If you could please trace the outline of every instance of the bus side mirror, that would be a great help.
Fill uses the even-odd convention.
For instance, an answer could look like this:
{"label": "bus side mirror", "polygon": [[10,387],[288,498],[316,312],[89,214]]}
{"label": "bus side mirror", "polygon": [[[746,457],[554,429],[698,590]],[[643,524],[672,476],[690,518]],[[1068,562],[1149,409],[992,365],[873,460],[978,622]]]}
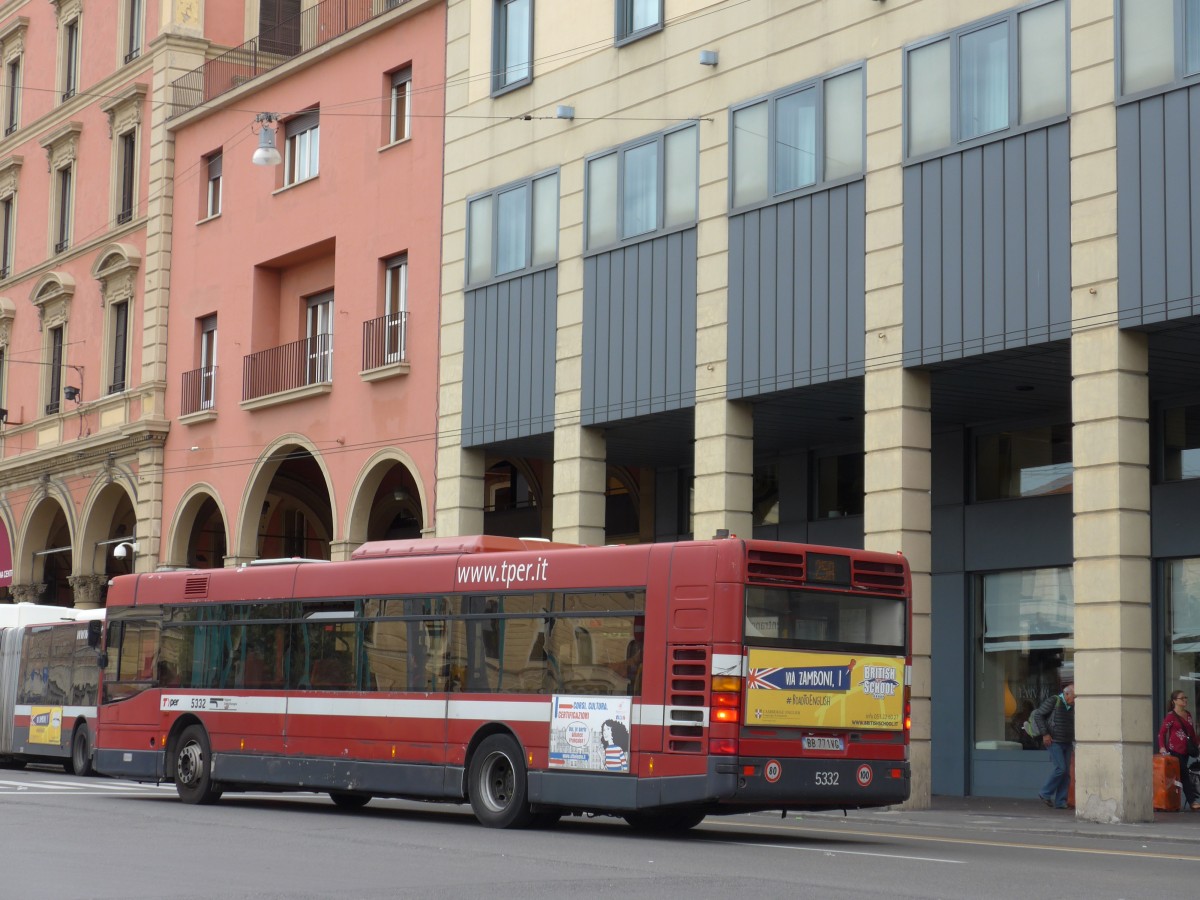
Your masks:
{"label": "bus side mirror", "polygon": [[103,624],[101,620],[89,620],[87,630],[87,642],[90,649],[98,649],[101,643]]}

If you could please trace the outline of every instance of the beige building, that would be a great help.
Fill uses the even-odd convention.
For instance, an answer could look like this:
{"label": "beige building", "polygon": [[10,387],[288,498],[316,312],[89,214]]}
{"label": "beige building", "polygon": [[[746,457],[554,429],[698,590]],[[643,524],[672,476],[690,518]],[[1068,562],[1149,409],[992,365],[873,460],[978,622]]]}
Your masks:
{"label": "beige building", "polygon": [[947,0],[815,0],[793,3],[632,0],[588,4],[501,0],[449,0],[437,533],[528,533],[587,543],[733,533],[904,551],[915,573],[913,805],[927,804],[932,793],[1033,796],[1049,770],[1046,754],[1024,748],[1018,726],[1030,707],[1078,675],[1077,815],[1100,821],[1149,819],[1151,762],[1162,697],[1200,677],[1200,541],[1185,526],[1198,486],[1200,376],[1194,359],[1200,204],[1193,197],[1200,50],[1184,41],[1184,4],[1147,0],[952,3]]}

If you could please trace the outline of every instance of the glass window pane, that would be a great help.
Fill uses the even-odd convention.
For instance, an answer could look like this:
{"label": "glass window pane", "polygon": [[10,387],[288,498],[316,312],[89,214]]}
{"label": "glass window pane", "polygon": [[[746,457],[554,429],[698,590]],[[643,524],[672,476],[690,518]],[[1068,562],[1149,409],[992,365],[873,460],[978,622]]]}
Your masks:
{"label": "glass window pane", "polygon": [[595,247],[614,243],[617,239],[617,200],[616,196],[617,174],[617,155],[614,153],[592,160],[588,164],[587,189],[588,247]]}
{"label": "glass window pane", "polygon": [[775,171],[775,193],[782,193],[815,183],[816,120],[816,89],[810,88],[777,100],[775,104],[775,122],[774,143],[776,156]]}
{"label": "glass window pane", "polygon": [[1200,72],[1200,0],[1185,0],[1184,16],[1185,38],[1185,50],[1186,54],[1184,75],[1192,75]]}
{"label": "glass window pane", "polygon": [[497,251],[496,274],[501,275],[526,267],[528,191],[526,187],[522,186],[517,189],[506,191],[498,195],[497,218]]}
{"label": "glass window pane", "polygon": [[1009,124],[1008,35],[1008,22],[1003,22],[963,36],[959,46],[960,141],[1006,128]]}
{"label": "glass window pane", "polygon": [[861,173],[863,169],[863,143],[864,135],[862,70],[856,70],[825,81],[824,89],[824,180],[832,180]]}
{"label": "glass window pane", "polygon": [[631,6],[629,21],[630,21],[630,31],[634,32],[658,24],[659,14],[659,0],[628,0]]}
{"label": "glass window pane", "polygon": [[627,238],[655,230],[658,226],[657,206],[658,194],[658,143],[651,143],[625,151],[624,155],[623,222],[622,237]]}
{"label": "glass window pane", "polygon": [[1175,79],[1174,40],[1174,0],[1122,0],[1121,33],[1122,92],[1127,94],[1169,83]]}
{"label": "glass window pane", "polygon": [[950,75],[950,45],[947,39],[911,51],[908,56],[908,79],[907,90],[909,154],[914,156],[944,148],[950,145],[951,94]]}
{"label": "glass window pane", "polygon": [[768,143],[767,137],[768,117],[768,104],[764,102],[735,111],[733,117],[733,205],[737,207],[767,199]]}
{"label": "glass window pane", "polygon": [[1200,477],[1200,406],[1187,406],[1165,410],[1163,418],[1164,468],[1163,478],[1166,482]]}
{"label": "glass window pane", "polygon": [[698,164],[698,133],[695,126],[666,135],[664,140],[666,193],[664,217],[664,226],[668,227],[693,222],[697,218]]}
{"label": "glass window pane", "polygon": [[980,501],[1068,493],[1072,490],[1073,478],[1071,432],[1069,425],[1054,425],[1020,431],[1002,432],[977,436],[975,444],[975,499]]}
{"label": "glass window pane", "polygon": [[534,181],[533,190],[532,265],[542,265],[555,261],[557,253],[558,209],[558,175],[550,175]]}
{"label": "glass window pane", "polygon": [[530,61],[530,37],[529,0],[508,0],[503,9],[504,23],[504,70],[501,74],[501,84],[506,85],[521,81],[529,77]]}
{"label": "glass window pane", "polygon": [[1020,121],[1024,123],[1067,113],[1067,73],[1066,52],[1067,40],[1065,2],[1060,0],[1021,14],[1019,20],[1019,37]]}
{"label": "glass window pane", "polygon": [[1041,744],[1022,735],[1021,726],[1037,705],[1073,679],[1073,571],[1067,567],[1036,569],[988,574],[980,578],[980,600],[977,610],[977,640],[975,652],[975,732],[976,750],[1041,750]]}
{"label": "glass window pane", "polygon": [[492,274],[492,258],[491,197],[484,197],[470,202],[468,212],[468,231],[469,235],[468,256],[468,281],[475,282],[487,280]]}
{"label": "glass window pane", "polygon": [[862,515],[864,511],[864,457],[860,452],[822,457],[816,460],[815,519],[838,518],[843,516]]}

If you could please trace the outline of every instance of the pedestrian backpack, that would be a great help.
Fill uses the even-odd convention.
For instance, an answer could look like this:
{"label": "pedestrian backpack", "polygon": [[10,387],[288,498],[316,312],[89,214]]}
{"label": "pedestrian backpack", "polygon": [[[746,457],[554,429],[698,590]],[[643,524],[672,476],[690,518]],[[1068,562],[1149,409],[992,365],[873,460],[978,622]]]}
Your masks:
{"label": "pedestrian backpack", "polygon": [[[1040,731],[1034,717],[1034,713],[1031,713],[1030,717],[1026,720],[1022,726],[1022,730],[1031,738],[1035,740],[1040,740],[1044,733]],[[1056,697],[1054,707],[1052,707],[1051,712],[1055,709],[1060,701],[1060,697]]]}

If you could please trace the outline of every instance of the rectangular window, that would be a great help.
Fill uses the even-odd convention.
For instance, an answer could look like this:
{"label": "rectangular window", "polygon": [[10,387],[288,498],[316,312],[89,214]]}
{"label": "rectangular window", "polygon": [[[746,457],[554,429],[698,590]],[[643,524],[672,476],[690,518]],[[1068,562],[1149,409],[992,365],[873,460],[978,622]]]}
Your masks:
{"label": "rectangular window", "polygon": [[62,40],[62,89],[61,98],[64,102],[74,96],[78,89],[78,74],[80,45],[79,20],[77,17],[64,25]]}
{"label": "rectangular window", "polygon": [[111,378],[108,389],[110,394],[123,392],[126,388],[128,343],[128,329],[129,301],[111,304],[111,332],[112,336],[111,351],[112,355]]}
{"label": "rectangular window", "polygon": [[974,731],[976,750],[1041,750],[1041,744],[1022,736],[1020,726],[1043,700],[1057,693],[1065,683],[1073,680],[1074,630],[1072,568],[1062,567],[992,573],[978,577],[977,586],[974,675],[975,711]]}
{"label": "rectangular window", "polygon": [[307,299],[308,384],[332,381],[333,326],[334,296],[331,291]]}
{"label": "rectangular window", "polygon": [[315,177],[318,173],[319,147],[319,112],[314,110],[287,121],[285,125],[286,143],[284,165],[284,185],[291,185]]}
{"label": "rectangular window", "polygon": [[393,257],[386,261],[384,306],[385,324],[385,362],[390,363],[402,362],[406,357],[407,278],[407,255]]}
{"label": "rectangular window", "polygon": [[128,223],[133,218],[135,189],[137,176],[136,161],[136,130],[123,133],[119,138],[118,153],[118,169],[119,206],[116,219],[118,224]]}
{"label": "rectangular window", "polygon": [[58,170],[57,175],[55,235],[54,249],[56,253],[62,253],[70,247],[73,192],[73,166],[69,165]]}
{"label": "rectangular window", "polygon": [[19,126],[21,89],[22,57],[18,56],[7,64],[6,70],[7,78],[5,130],[6,135],[14,133]]}
{"label": "rectangular window", "polygon": [[15,212],[14,207],[15,199],[12,195],[0,202],[0,246],[0,279],[11,277],[13,271],[13,261],[15,230]]}
{"label": "rectangular window", "polygon": [[618,149],[587,160],[587,245],[591,249],[695,222],[697,212],[698,139],[696,126],[690,125]]}
{"label": "rectangular window", "polygon": [[48,340],[48,376],[46,380],[47,390],[45,408],[45,413],[49,415],[58,413],[61,407],[63,352],[63,326],[57,326],[49,329]]}
{"label": "rectangular window", "polygon": [[[1131,94],[1171,83],[1197,71],[1192,56],[1194,45],[1191,32],[1197,26],[1197,2],[1186,0],[1182,12],[1176,0],[1121,0],[1119,5],[1120,21],[1120,61],[1122,94]],[[1177,59],[1176,42],[1176,18],[1182,14],[1184,18],[1185,39],[1185,59]]]}
{"label": "rectangular window", "polygon": [[943,38],[909,49],[906,62],[907,150],[909,157],[935,152],[959,143],[1068,113],[1066,0],[1052,1],[1006,14],[981,24],[975,23],[964,27]]}
{"label": "rectangular window", "polygon": [[863,170],[863,70],[856,69],[787,88],[733,110],[732,205],[737,208],[826,182],[859,175]]}
{"label": "rectangular window", "polygon": [[206,185],[204,212],[205,217],[220,215],[222,206],[222,180],[223,152],[219,150],[205,157]]}
{"label": "rectangular window", "polygon": [[212,315],[202,318],[200,324],[200,346],[199,409],[210,409],[214,407],[217,340],[217,315]]}
{"label": "rectangular window", "polygon": [[1194,692],[1196,687],[1194,673],[1200,670],[1200,558],[1166,560],[1164,575],[1166,626],[1167,693],[1177,689],[1185,689],[1193,703],[1198,702]]}
{"label": "rectangular window", "polygon": [[864,511],[864,459],[861,453],[843,454],[817,457],[814,461],[814,519],[823,519],[862,515]]}
{"label": "rectangular window", "polygon": [[508,185],[470,200],[468,204],[468,283],[475,283],[499,276],[508,275],[534,267],[552,264],[557,260],[558,206],[558,174],[551,173],[512,185]]}
{"label": "rectangular window", "polygon": [[974,500],[979,501],[1021,498],[1072,492],[1073,479],[1071,426],[1064,424],[978,435],[975,439],[974,475],[975,483]]}
{"label": "rectangular window", "polygon": [[143,8],[143,0],[127,0],[127,19],[125,33],[125,47],[124,62],[129,63],[138,57],[141,52]]}
{"label": "rectangular window", "polygon": [[493,94],[525,84],[532,79],[533,0],[495,0],[494,15],[493,86]]}
{"label": "rectangular window", "polygon": [[662,0],[616,0],[616,42],[620,44],[636,39],[661,29],[663,21]]}
{"label": "rectangular window", "polygon": [[1163,481],[1176,481],[1200,477],[1200,406],[1190,405],[1177,407],[1164,410],[1162,423],[1164,456],[1163,465]]}
{"label": "rectangular window", "polygon": [[390,143],[408,139],[410,134],[411,93],[412,89],[411,68],[405,68],[394,73],[391,77],[391,84],[389,108],[389,130],[388,139]]}

